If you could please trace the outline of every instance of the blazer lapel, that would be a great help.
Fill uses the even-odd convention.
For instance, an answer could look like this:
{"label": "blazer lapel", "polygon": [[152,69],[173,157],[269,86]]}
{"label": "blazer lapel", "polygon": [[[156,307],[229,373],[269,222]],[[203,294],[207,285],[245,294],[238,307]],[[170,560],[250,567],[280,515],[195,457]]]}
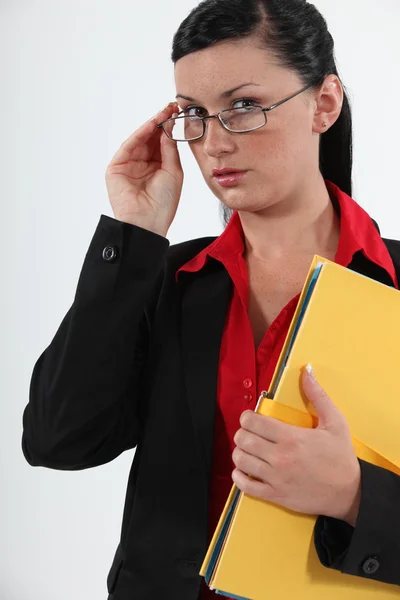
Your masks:
{"label": "blazer lapel", "polygon": [[210,259],[201,271],[196,273],[184,273],[180,274],[182,290],[181,331],[181,345],[184,376],[188,401],[192,417],[195,435],[207,483],[210,477],[212,457],[215,413],[216,408],[219,355],[226,314],[232,288],[232,282],[225,268],[216,260]]}

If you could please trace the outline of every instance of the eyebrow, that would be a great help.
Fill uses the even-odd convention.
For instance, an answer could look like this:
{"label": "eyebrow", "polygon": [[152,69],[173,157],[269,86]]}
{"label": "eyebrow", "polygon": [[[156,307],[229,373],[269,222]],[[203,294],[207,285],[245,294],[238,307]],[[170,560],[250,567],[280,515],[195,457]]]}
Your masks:
{"label": "eyebrow", "polygon": [[[228,98],[236,91],[242,88],[243,87],[252,85],[255,86],[260,86],[260,84],[250,82],[248,83],[242,84],[232,89],[228,90],[224,92],[220,95],[220,98]],[[196,102],[194,98],[182,95],[183,94],[177,94],[176,97],[177,98],[179,97],[186,100]]]}

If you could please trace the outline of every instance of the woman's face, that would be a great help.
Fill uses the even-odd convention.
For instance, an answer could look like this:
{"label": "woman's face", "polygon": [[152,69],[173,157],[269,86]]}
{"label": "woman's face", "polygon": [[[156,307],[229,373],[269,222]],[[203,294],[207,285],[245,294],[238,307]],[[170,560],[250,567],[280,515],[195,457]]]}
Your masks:
{"label": "woman's face", "polygon": [[[333,121],[335,104],[338,118],[340,113],[341,97],[341,88],[337,81],[330,86],[332,91],[320,96],[320,92],[308,90],[267,113],[267,125],[257,130],[244,133],[232,133],[225,129],[218,119],[207,120],[206,132],[203,138],[189,143],[190,147],[208,186],[219,200],[232,210],[257,211],[262,210],[292,195],[301,186],[306,189],[311,177],[314,182],[319,168],[318,161],[319,133],[327,130]],[[189,111],[191,115],[213,115],[224,109],[247,106],[243,99],[249,100],[266,108],[303,88],[304,83],[295,72],[281,66],[268,51],[259,48],[249,40],[227,40],[183,57],[175,64],[175,78],[178,104],[183,111],[191,107],[200,107]],[[211,173],[214,168],[229,168],[248,171],[240,182],[230,187],[222,187]],[[251,82],[227,97],[223,97],[223,92]],[[183,99],[180,95],[193,98],[193,102]],[[322,128],[322,122],[329,120],[328,127]]]}

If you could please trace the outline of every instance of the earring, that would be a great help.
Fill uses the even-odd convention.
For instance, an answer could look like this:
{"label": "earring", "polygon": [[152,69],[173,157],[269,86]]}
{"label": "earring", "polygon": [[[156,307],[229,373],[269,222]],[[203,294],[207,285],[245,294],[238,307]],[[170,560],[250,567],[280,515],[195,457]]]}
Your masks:
{"label": "earring", "polygon": [[327,125],[326,121],[325,123],[324,121],[322,124],[322,127],[326,127]]}

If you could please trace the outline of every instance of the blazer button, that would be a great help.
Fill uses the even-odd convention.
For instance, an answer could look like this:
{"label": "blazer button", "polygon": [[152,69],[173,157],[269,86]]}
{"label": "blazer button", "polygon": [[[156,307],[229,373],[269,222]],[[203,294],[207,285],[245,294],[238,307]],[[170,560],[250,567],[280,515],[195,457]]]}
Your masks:
{"label": "blazer button", "polygon": [[112,261],[117,255],[117,248],[114,246],[106,246],[103,250],[102,256],[103,260],[108,261]]}
{"label": "blazer button", "polygon": [[375,557],[368,557],[364,562],[362,566],[363,571],[368,575],[374,574],[379,569],[380,565],[379,560]]}

